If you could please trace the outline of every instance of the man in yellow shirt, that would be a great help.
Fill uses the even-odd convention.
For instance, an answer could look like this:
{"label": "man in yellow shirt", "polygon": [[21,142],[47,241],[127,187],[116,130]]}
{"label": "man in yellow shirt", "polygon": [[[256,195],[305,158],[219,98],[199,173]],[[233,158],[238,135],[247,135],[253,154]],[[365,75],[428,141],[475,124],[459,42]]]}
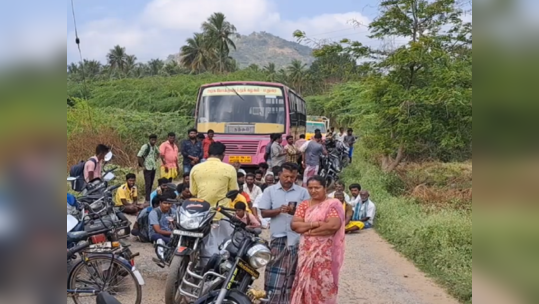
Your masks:
{"label": "man in yellow shirt", "polygon": [[144,205],[137,204],[138,197],[138,193],[136,185],[136,175],[131,173],[126,175],[126,183],[119,188],[117,190],[115,198],[115,206],[120,208],[122,212],[128,214],[135,215],[144,208]]}
{"label": "man in yellow shirt", "polygon": [[[193,196],[206,201],[215,207],[218,203],[223,206],[230,205],[230,200],[225,198],[228,192],[234,190],[238,190],[237,175],[236,169],[232,166],[222,162],[226,150],[226,146],[218,141],[210,145],[209,152],[209,156],[206,162],[194,166],[190,174],[190,191]],[[214,220],[220,220],[223,215],[217,214]]]}

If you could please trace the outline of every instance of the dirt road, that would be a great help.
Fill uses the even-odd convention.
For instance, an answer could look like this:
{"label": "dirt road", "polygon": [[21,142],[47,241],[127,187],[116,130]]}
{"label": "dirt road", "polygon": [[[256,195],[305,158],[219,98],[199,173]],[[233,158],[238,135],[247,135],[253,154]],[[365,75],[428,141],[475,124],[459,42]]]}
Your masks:
{"label": "dirt road", "polygon": [[[361,234],[347,236],[346,258],[341,277],[339,304],[356,304],[365,303],[374,304],[378,303],[383,304],[428,304],[432,303],[441,304],[459,304],[456,300],[452,298],[441,288],[419,271],[414,265],[392,249],[393,248],[373,231],[369,231]],[[152,259],[154,253],[151,245],[133,242],[133,250],[141,253],[141,257],[137,259],[138,268],[142,271],[147,284],[143,289],[143,304],[164,304],[163,296],[164,282],[167,272],[153,264]],[[262,282],[256,284],[261,287]]]}

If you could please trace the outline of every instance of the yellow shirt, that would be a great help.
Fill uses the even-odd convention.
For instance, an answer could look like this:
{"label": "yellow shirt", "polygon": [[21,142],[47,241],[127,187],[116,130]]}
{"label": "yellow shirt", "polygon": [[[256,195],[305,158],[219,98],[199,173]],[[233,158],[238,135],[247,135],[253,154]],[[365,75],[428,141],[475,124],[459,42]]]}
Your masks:
{"label": "yellow shirt", "polygon": [[229,204],[228,208],[234,209],[237,203],[241,202],[245,204],[247,208],[246,212],[247,211],[249,213],[253,213],[251,209],[250,209],[246,199],[244,195],[239,194],[234,201]]}
{"label": "yellow shirt", "polygon": [[[222,162],[216,158],[209,158],[206,162],[198,164],[191,169],[190,178],[190,191],[194,197],[208,201],[214,208],[221,199],[220,205],[227,206],[230,202],[230,200],[224,199],[229,191],[238,190],[237,173],[234,167],[228,164]],[[220,220],[223,216],[221,214],[217,214],[215,218],[216,220]]]}
{"label": "yellow shirt", "polygon": [[118,188],[117,190],[115,198],[115,206],[118,207],[123,206],[122,199],[124,199],[129,203],[134,203],[134,198],[138,197],[137,186],[133,186],[130,190],[127,184],[127,183]]}

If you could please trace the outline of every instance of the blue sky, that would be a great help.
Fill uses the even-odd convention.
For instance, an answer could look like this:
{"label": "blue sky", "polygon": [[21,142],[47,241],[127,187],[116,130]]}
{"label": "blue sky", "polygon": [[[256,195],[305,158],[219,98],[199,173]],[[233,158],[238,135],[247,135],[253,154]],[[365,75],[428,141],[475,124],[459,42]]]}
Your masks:
{"label": "blue sky", "polygon": [[[166,58],[167,55],[178,52],[184,41],[200,28],[200,24],[213,12],[220,11],[225,13],[241,34],[248,34],[254,31],[266,31],[292,41],[293,30],[302,29],[315,38],[337,39],[348,37],[359,40],[367,39],[365,29],[356,29],[349,23],[353,18],[367,24],[377,13],[377,0],[340,0],[336,1],[306,0],[173,0],[74,0],[78,28],[84,58],[104,61],[106,52],[116,44],[125,46],[129,54],[135,54],[142,62],[154,58]],[[67,62],[78,61],[79,57],[74,40],[74,29],[71,11],[71,1],[67,0]]]}
{"label": "blue sky", "polygon": [[[367,28],[363,26],[355,27],[349,22],[354,19],[366,25],[378,15],[378,0],[219,0],[74,0],[78,32],[82,42],[81,46],[84,59],[94,59],[104,62],[106,53],[116,44],[126,47],[128,53],[136,55],[141,62],[154,58],[165,58],[172,53],[178,53],[185,40],[200,29],[201,23],[214,12],[223,12],[236,27],[241,34],[249,34],[255,31],[265,31],[289,40],[293,40],[292,33],[298,29],[305,31],[312,38],[320,39],[339,40],[346,37],[369,45],[380,43],[367,38]],[[71,0],[66,0],[67,14],[67,62],[79,61],[79,55],[74,40],[74,29],[71,11]],[[51,5],[42,4],[41,13],[52,12]],[[62,17],[56,20],[63,21]]]}

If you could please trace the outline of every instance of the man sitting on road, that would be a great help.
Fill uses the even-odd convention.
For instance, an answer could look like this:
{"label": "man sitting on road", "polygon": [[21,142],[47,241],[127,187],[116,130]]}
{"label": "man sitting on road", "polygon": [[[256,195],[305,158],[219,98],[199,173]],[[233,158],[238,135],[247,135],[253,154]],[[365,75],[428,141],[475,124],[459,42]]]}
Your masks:
{"label": "man sitting on road", "polygon": [[257,218],[252,214],[248,212],[246,212],[247,206],[243,203],[241,202],[236,204],[235,208],[236,212],[236,217],[246,224],[248,229],[249,228],[253,228],[252,229],[261,227],[261,224]]}
{"label": "man sitting on road", "polygon": [[149,222],[150,231],[149,235],[152,242],[155,242],[162,239],[165,243],[169,243],[172,233],[172,229],[171,224],[174,220],[174,212],[172,211],[172,207],[177,201],[174,194],[170,191],[166,191],[163,195],[157,196],[160,203],[159,207],[154,209],[150,212],[148,220]]}
{"label": "man sitting on road", "polygon": [[350,197],[345,191],[345,183],[341,181],[337,181],[335,184],[335,191],[327,196],[330,198],[336,198],[335,195],[337,192],[341,192],[344,194],[346,203],[350,203],[351,202],[351,198]]}
{"label": "man sitting on road", "polygon": [[115,206],[120,208],[121,211],[126,214],[135,215],[144,208],[144,205],[137,204],[138,196],[137,188],[135,184],[136,182],[136,175],[132,173],[126,174],[126,183],[117,189],[115,200]]}
{"label": "man sitting on road", "polygon": [[361,191],[360,194],[361,200],[361,204],[357,205],[355,211],[352,221],[361,221],[364,225],[364,229],[368,229],[373,228],[376,212],[376,207],[374,203],[370,199],[370,193],[367,191]]}
{"label": "man sitting on road", "polygon": [[[151,203],[158,195],[162,195],[164,192],[168,190],[169,181],[170,180],[166,178],[162,178],[158,180],[158,188],[151,193],[150,198]],[[178,191],[174,191],[177,196],[179,195]]]}
{"label": "man sitting on road", "polygon": [[362,222],[358,221],[352,221],[353,216],[354,214],[354,210],[352,206],[345,201],[345,193],[339,191],[334,194],[334,198],[339,200],[343,205],[343,206],[345,213],[345,231],[346,233],[350,233],[362,230],[365,226]]}
{"label": "man sitting on road", "polygon": [[355,209],[359,205],[361,205],[361,198],[360,193],[362,189],[361,185],[356,183],[351,185],[350,184],[349,190],[351,194],[351,199],[349,202],[349,204]]}

